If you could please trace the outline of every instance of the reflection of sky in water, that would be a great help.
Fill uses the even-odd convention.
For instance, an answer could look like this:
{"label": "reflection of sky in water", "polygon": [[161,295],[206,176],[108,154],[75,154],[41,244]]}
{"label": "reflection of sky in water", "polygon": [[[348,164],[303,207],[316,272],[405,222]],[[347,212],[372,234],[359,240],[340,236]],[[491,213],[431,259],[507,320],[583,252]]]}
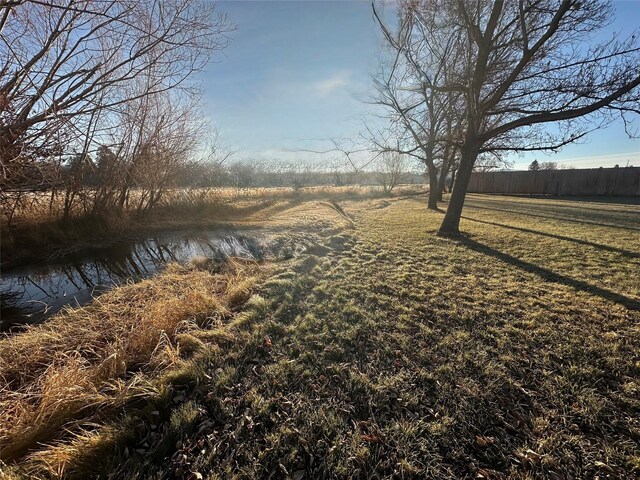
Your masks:
{"label": "reflection of sky in water", "polygon": [[15,323],[35,323],[58,311],[65,305],[85,304],[95,295],[130,279],[140,279],[153,275],[168,262],[174,261],[183,263],[195,257],[200,256],[222,260],[229,256],[249,258],[258,258],[262,256],[262,250],[255,240],[244,236],[234,236],[218,232],[206,232],[191,234],[182,232],[166,235],[133,243],[122,242],[103,248],[95,249],[80,256],[65,257],[65,263],[53,263],[29,266],[4,272],[0,281],[0,296],[2,307],[1,319],[3,329]]}

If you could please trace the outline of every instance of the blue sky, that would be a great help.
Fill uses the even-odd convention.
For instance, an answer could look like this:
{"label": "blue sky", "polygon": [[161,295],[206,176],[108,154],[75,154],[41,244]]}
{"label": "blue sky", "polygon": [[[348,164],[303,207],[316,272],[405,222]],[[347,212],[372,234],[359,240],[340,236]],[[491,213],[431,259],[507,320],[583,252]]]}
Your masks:
{"label": "blue sky", "polygon": [[[229,148],[238,152],[235,158],[316,161],[328,160],[332,155],[319,155],[300,150],[325,150],[332,147],[331,138],[357,139],[376,108],[366,102],[374,95],[371,77],[377,70],[382,39],[379,30],[372,17],[370,1],[220,1],[216,6],[238,29],[230,34],[230,46],[207,67],[203,75],[204,91],[204,111],[219,129],[221,142]],[[538,153],[521,158],[513,156],[514,168],[524,168],[535,158],[554,161],[579,168],[631,163],[640,165],[640,140],[628,138],[621,124],[614,124],[606,130],[591,134],[585,143],[566,147],[558,154],[549,156]],[[617,14],[613,28],[627,33],[640,26],[640,0],[614,1]]]}

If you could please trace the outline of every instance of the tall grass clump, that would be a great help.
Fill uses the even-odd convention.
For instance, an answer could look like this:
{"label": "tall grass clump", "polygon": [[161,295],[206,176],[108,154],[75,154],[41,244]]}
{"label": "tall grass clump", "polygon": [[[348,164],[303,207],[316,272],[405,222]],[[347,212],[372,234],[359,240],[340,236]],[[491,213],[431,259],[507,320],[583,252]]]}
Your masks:
{"label": "tall grass clump", "polygon": [[158,392],[153,380],[180,362],[180,338],[190,331],[222,325],[234,309],[247,299],[260,268],[256,264],[232,262],[220,274],[170,264],[165,272],[153,279],[115,289],[99,297],[90,306],[67,309],[41,325],[27,327],[25,331],[0,338],[0,460],[7,462],[20,458],[44,442],[55,442],[104,416]]}

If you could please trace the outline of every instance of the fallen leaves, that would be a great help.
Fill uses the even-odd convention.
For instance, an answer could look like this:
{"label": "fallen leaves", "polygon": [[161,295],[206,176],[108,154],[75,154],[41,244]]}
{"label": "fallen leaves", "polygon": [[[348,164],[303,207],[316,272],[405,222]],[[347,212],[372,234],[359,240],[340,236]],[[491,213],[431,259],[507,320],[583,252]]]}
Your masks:
{"label": "fallen leaves", "polygon": [[523,452],[517,452],[516,455],[523,467],[528,468],[540,464],[545,455],[538,453],[531,449],[527,449]]}
{"label": "fallen leaves", "polygon": [[476,444],[481,447],[487,447],[492,445],[495,443],[495,439],[492,437],[488,437],[480,436],[476,435],[475,440],[476,438]]}

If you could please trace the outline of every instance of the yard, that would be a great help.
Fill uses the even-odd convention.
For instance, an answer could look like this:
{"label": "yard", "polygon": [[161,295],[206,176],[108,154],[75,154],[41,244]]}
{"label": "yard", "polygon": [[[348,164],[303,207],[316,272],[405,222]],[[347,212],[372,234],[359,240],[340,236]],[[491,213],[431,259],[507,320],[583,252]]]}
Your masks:
{"label": "yard", "polygon": [[[65,413],[56,430],[6,461],[15,466],[4,468],[7,478],[32,476],[78,478],[99,474],[120,478],[302,478],[636,478],[640,467],[640,205],[593,199],[578,200],[468,195],[460,228],[467,234],[459,241],[434,236],[443,214],[426,210],[424,196],[342,201],[334,221],[339,232],[328,232],[326,242],[295,259],[252,268],[247,299],[236,300],[226,291],[219,323],[168,333],[176,357],[144,374],[146,388],[122,392],[118,405],[101,414],[101,407],[88,403],[81,416]],[[176,268],[171,275],[199,276],[198,289],[206,288],[205,272],[185,272]],[[22,336],[43,334],[44,326],[2,341],[3,347]],[[14,400],[9,382],[1,390],[4,403]],[[28,394],[33,395],[46,381],[32,378]],[[173,276],[180,297],[189,287]],[[94,386],[103,395],[116,380]],[[118,380],[129,382],[134,364]],[[179,315],[196,316],[203,312],[180,311]],[[0,366],[0,378],[7,379],[6,366]],[[147,289],[160,279],[143,282]],[[276,214],[286,218],[286,207]],[[23,441],[14,433],[13,442]]]}

